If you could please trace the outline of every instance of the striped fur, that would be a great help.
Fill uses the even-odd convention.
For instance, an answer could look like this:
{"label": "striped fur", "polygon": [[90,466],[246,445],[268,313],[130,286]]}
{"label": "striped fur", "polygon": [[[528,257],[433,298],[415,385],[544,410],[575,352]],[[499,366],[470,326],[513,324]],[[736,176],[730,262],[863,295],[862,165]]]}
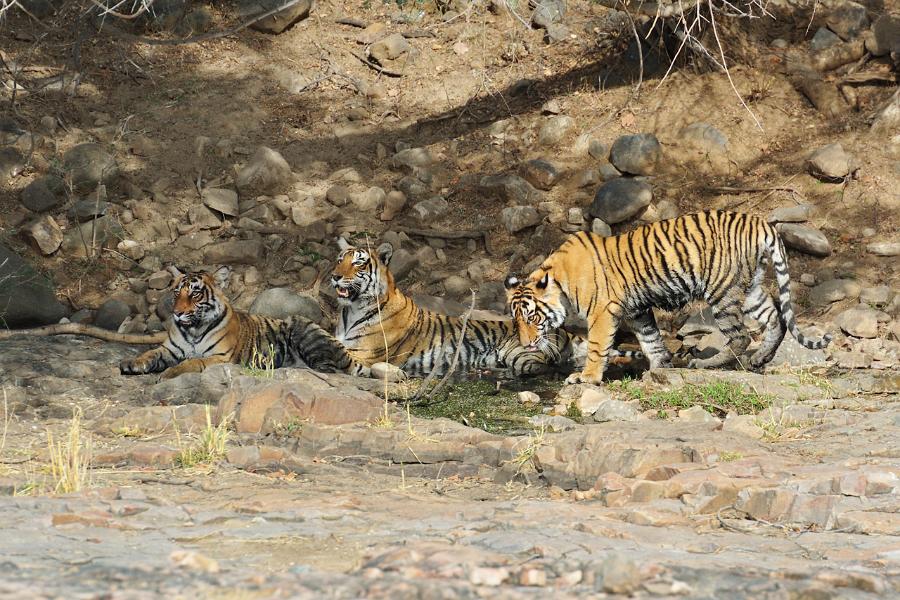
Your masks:
{"label": "striped fur", "polygon": [[120,364],[121,374],[142,374],[160,372],[165,380],[187,372],[198,372],[213,364],[231,363],[260,366],[270,364],[276,368],[286,366],[305,366],[324,372],[342,371],[358,375],[368,375],[368,369],[354,360],[347,351],[335,338],[309,319],[298,315],[283,320],[244,313],[233,309],[225,296],[220,292],[212,275],[203,271],[179,275],[174,284],[174,313],[168,324],[168,337],[161,346],[150,350],[133,359],[125,359]]}
{"label": "striped fur", "polygon": [[[761,368],[772,359],[787,330],[806,348],[824,348],[832,338],[827,334],[821,339],[807,339],[797,328],[790,296],[790,281],[784,246],[775,229],[757,216],[720,211],[692,214],[639,227],[632,232],[610,238],[583,232],[574,234],[523,281],[511,276],[506,282],[509,304],[523,345],[539,343],[564,322],[567,310],[572,309],[588,322],[588,355],[584,370],[569,377],[569,382],[601,382],[615,331],[623,322],[633,330],[652,369],[671,365],[671,355],[664,345],[651,308],[673,309],[682,307],[692,300],[704,300],[710,305],[719,327],[729,341],[728,349],[708,359],[691,360],[690,367],[716,367],[732,362],[741,356],[751,342],[742,322],[747,316],[764,325],[765,338],[750,359],[750,367]],[[762,286],[768,262],[772,262],[779,290],[778,303]]]}
{"label": "striped fur", "polygon": [[[352,246],[342,239],[338,242],[342,249],[331,278],[341,307],[335,336],[364,363],[387,362],[399,367],[410,376],[418,377],[434,371],[438,375],[446,373],[454,359],[462,327],[462,318],[435,313],[418,306],[397,288],[388,266],[393,251],[389,244],[382,244],[376,253]],[[562,331],[548,335],[542,350],[524,348],[519,344],[513,321],[469,319],[460,351],[458,369],[463,372],[480,368],[506,368],[513,376],[534,375],[547,372],[571,361],[574,348],[571,337]]]}

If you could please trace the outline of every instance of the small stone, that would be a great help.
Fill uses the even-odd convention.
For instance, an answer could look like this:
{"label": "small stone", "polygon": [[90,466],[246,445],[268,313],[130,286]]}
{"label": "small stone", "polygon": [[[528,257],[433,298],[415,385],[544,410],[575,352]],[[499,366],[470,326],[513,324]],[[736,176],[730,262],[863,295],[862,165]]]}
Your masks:
{"label": "small stone", "polygon": [[821,306],[847,299],[852,300],[858,298],[861,291],[860,285],[853,280],[847,279],[836,279],[826,281],[818,285],[811,289],[808,296],[811,303],[816,306]]}
{"label": "small stone", "polygon": [[439,219],[448,213],[450,208],[449,202],[441,196],[437,196],[415,203],[412,208],[412,213],[420,223],[432,225],[435,220]]}
{"label": "small stone", "polygon": [[577,427],[577,423],[573,420],[567,417],[560,415],[553,415],[539,414],[529,418],[529,424],[536,428],[542,428],[551,432],[561,432],[571,430]]}
{"label": "small stone", "polygon": [[546,586],[547,582],[547,575],[544,569],[532,568],[524,568],[519,575],[519,584],[523,586],[540,587]]}
{"label": "small stone", "polygon": [[23,190],[21,196],[21,202],[25,207],[33,212],[45,212],[62,205],[66,199],[66,186],[64,181],[60,178],[54,175],[46,175],[37,178],[26,186]]}
{"label": "small stone", "polygon": [[227,216],[236,217],[239,213],[238,195],[236,191],[223,188],[205,188],[202,193],[202,202],[209,208]]}
{"label": "small stone", "polygon": [[63,232],[52,216],[46,215],[30,223],[22,232],[28,242],[42,254],[48,256],[52,254],[58,250],[63,240]]}
{"label": "small stone", "polygon": [[619,137],[613,144],[610,151],[610,161],[619,171],[635,175],[651,175],[657,171],[662,157],[662,148],[654,134],[632,134]]}
{"label": "small stone", "polygon": [[558,182],[560,175],[559,170],[551,163],[542,159],[535,159],[527,162],[522,165],[520,171],[524,179],[536,188],[542,190],[549,190]]}
{"label": "small stone", "polygon": [[[250,27],[258,31],[275,35],[282,33],[292,27],[298,22],[306,18],[310,13],[313,4],[312,0],[300,0],[295,3],[264,18],[253,21]],[[273,10],[284,4],[281,0],[254,0],[240,3],[248,8],[240,12],[243,19],[252,19]]]}
{"label": "small stone", "polygon": [[235,179],[235,185],[241,193],[251,195],[255,193],[266,194],[278,193],[289,186],[293,177],[290,166],[281,154],[275,150],[264,146],[260,146],[245,165],[238,170]]}
{"label": "small stone", "polygon": [[270,288],[260,293],[255,299],[249,309],[249,313],[281,319],[285,319],[293,315],[300,315],[317,323],[322,317],[322,312],[318,302],[315,298],[297,293],[287,288]]}
{"label": "small stone", "polygon": [[715,127],[710,124],[701,122],[697,122],[689,125],[681,129],[678,134],[678,139],[681,144],[696,151],[706,155],[711,154],[726,154],[729,143],[728,137]]}
{"label": "small stone", "polygon": [[109,204],[102,200],[96,200],[92,198],[87,198],[76,201],[67,213],[68,217],[78,222],[85,222],[105,215],[108,209]]}
{"label": "small stone", "polygon": [[594,415],[603,403],[612,400],[608,392],[601,388],[593,386],[584,386],[584,388],[575,402],[582,415],[586,417]]}
{"label": "small stone", "polygon": [[94,324],[101,328],[113,331],[117,331],[120,326],[131,313],[131,309],[124,301],[117,299],[110,299],[103,303],[98,309],[95,316]]}
{"label": "small stone", "polygon": [[607,557],[600,566],[601,579],[597,581],[603,592],[618,594],[630,594],[639,588],[641,581],[640,570],[635,562],[619,555],[613,555]]}
{"label": "small stone", "polygon": [[228,241],[212,244],[205,247],[204,258],[205,262],[211,264],[257,264],[261,261],[264,251],[264,247],[261,241],[257,240],[230,240]]}
{"label": "small stone", "polygon": [[188,213],[188,221],[196,227],[191,229],[216,229],[222,226],[222,220],[211,210],[207,206],[201,205],[190,206]]}
{"label": "small stone", "polygon": [[891,257],[900,255],[900,242],[875,242],[867,245],[866,249],[868,253],[880,256]]}
{"label": "small stone", "polygon": [[759,424],[759,418],[754,415],[742,415],[730,414],[723,422],[722,432],[727,432],[738,433],[754,439],[762,439],[765,435],[765,430]]}
{"label": "small stone", "polygon": [[832,251],[829,241],[821,231],[812,227],[799,224],[787,223],[777,224],[776,228],[784,242],[787,246],[814,256],[822,257],[826,257],[830,255]]}
{"label": "small stone", "polygon": [[678,419],[687,422],[708,423],[714,423],[718,424],[720,420],[700,406],[695,406],[678,411]]}
{"label": "small stone", "polygon": [[807,168],[811,175],[825,181],[833,181],[842,180],[850,174],[855,168],[853,158],[845,152],[840,143],[832,143],[821,148],[812,153],[807,162]]}
{"label": "small stone", "polygon": [[559,101],[555,99],[551,99],[543,104],[541,108],[542,114],[549,115],[557,115],[562,112],[561,107]]}
{"label": "small stone", "polygon": [[602,220],[598,218],[593,218],[591,225],[591,231],[595,234],[604,237],[608,237],[612,236],[612,231],[610,227],[607,223]]}
{"label": "small stone", "polygon": [[174,278],[169,271],[161,270],[150,275],[148,279],[148,287],[155,290],[162,290],[168,288]]}
{"label": "small stone", "polygon": [[554,146],[560,142],[571,130],[575,123],[573,118],[565,115],[556,115],[546,119],[540,129],[538,135],[538,143],[543,146]]}
{"label": "small stone", "polygon": [[427,168],[433,164],[434,159],[430,153],[426,148],[417,147],[402,150],[396,153],[392,158],[392,165],[396,168],[411,172],[418,168]]}
{"label": "small stone", "polygon": [[782,38],[775,38],[771,43],[772,47],[779,49],[784,49],[789,46],[789,42]]}
{"label": "small stone", "polygon": [[333,185],[326,192],[326,199],[332,204],[338,207],[342,207],[349,203],[350,199],[350,193],[346,186],[340,185]]}
{"label": "small stone", "polygon": [[806,273],[801,274],[799,279],[802,284],[810,287],[816,285],[816,277],[812,274]]}
{"label": "small stone", "polygon": [[887,14],[882,14],[875,22],[872,28],[872,36],[866,40],[866,49],[875,56],[884,56],[889,54],[900,55],[900,16],[894,16]]}
{"label": "small stone", "polygon": [[479,586],[496,587],[502,585],[509,577],[509,572],[506,568],[498,567],[474,567],[469,572],[469,581],[474,585]]}
{"label": "small stone", "polygon": [[371,377],[380,381],[397,382],[402,381],[406,379],[406,374],[398,367],[389,363],[383,362],[378,362],[371,365]]}
{"label": "small stone", "polygon": [[797,205],[795,206],[781,207],[772,211],[767,218],[767,223],[802,223],[808,221],[812,213],[812,206],[808,205]]}
{"label": "small stone", "polygon": [[878,316],[877,311],[867,308],[855,307],[841,313],[835,317],[834,322],[846,333],[854,337],[863,338],[874,338],[878,336]]}
{"label": "small stone", "polygon": [[834,33],[826,27],[819,27],[810,42],[810,49],[815,52],[820,51],[835,45],[841,43],[841,39]]}
{"label": "small stone", "polygon": [[517,395],[518,401],[523,404],[541,404],[541,399],[539,395],[533,392],[529,391],[520,391]]}
{"label": "small stone", "polygon": [[411,51],[412,47],[406,39],[400,34],[396,33],[381,39],[370,46],[369,51],[369,56],[373,58],[383,66],[390,62],[397,59]]}
{"label": "small stone", "polygon": [[127,239],[120,241],[117,245],[117,249],[119,252],[135,261],[140,261],[145,256],[146,252],[143,246],[138,241]]}
{"label": "small stone", "polygon": [[609,154],[609,149],[607,145],[595,139],[591,139],[588,145],[588,154],[593,158],[599,160],[606,161]]}
{"label": "small stone", "polygon": [[598,422],[621,421],[636,421],[640,418],[640,413],[632,404],[617,400],[609,399],[600,404],[593,416],[594,421]]}
{"label": "small stone", "polygon": [[645,182],[628,178],[618,178],[607,182],[600,186],[589,209],[589,214],[593,217],[599,218],[608,224],[616,224],[624,221],[640,213],[649,205],[653,197],[652,187]]}
{"label": "small stone", "polygon": [[566,12],[566,5],[565,0],[540,0],[535,7],[533,12],[531,21],[534,27],[547,29],[550,25],[558,23],[562,20]]}
{"label": "small stone", "polygon": [[501,221],[508,232],[513,234],[532,226],[536,225],[541,222],[541,217],[537,210],[531,206],[514,206],[505,208],[501,213]]}
{"label": "small stone", "polygon": [[370,213],[376,212],[383,206],[386,195],[383,189],[375,186],[369,188],[364,192],[360,194],[351,195],[351,200],[355,208],[361,212]]}
{"label": "small stone", "polygon": [[389,221],[394,219],[403,209],[406,205],[407,201],[406,195],[402,192],[398,190],[393,190],[388,192],[384,200],[384,205],[380,219],[383,221]]}
{"label": "small stone", "polygon": [[583,226],[585,221],[582,209],[576,207],[572,207],[568,209],[566,219],[567,223],[580,227]]}

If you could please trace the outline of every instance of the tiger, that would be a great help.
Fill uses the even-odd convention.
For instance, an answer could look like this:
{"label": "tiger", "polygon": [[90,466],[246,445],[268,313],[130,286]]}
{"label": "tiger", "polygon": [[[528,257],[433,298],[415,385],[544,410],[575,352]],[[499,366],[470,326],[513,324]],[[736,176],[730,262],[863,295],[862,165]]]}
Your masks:
{"label": "tiger", "polygon": [[234,309],[221,290],[228,275],[228,267],[222,267],[212,273],[201,271],[182,273],[176,269],[171,269],[176,278],[173,284],[174,302],[172,318],[167,322],[167,336],[161,345],[135,357],[122,360],[119,366],[123,375],[143,374],[162,372],[161,379],[169,379],[188,372],[199,372],[210,365],[226,363],[266,365],[275,368],[287,366],[305,366],[324,372],[342,371],[356,376],[369,376],[369,369],[354,358],[334,337],[308,318],[296,315],[283,320],[245,313]]}
{"label": "tiger", "polygon": [[[774,227],[761,218],[747,214],[716,210],[685,215],[637,227],[633,231],[609,238],[582,231],[572,235],[524,280],[512,274],[505,280],[508,308],[515,320],[521,345],[537,349],[553,343],[551,336],[572,310],[588,322],[588,353],[583,371],[569,375],[567,383],[601,383],[613,338],[619,325],[625,323],[634,333],[652,369],[672,366],[672,356],[663,342],[652,308],[674,310],[698,299],[709,304],[718,327],[728,340],[727,349],[709,358],[690,360],[689,368],[707,368],[723,366],[738,360],[751,342],[742,322],[745,315],[761,324],[766,332],[760,346],[750,358],[750,367],[760,369],[772,360],[787,330],[807,349],[822,349],[833,339],[827,334],[820,338],[806,338],[797,327],[790,294],[790,280],[784,244]],[[762,286],[769,261],[773,265],[779,290],[778,303]]]}
{"label": "tiger", "polygon": [[[520,346],[513,321],[473,319],[467,320],[460,347],[464,318],[447,316],[417,306],[414,301],[397,288],[394,277],[388,266],[393,255],[393,247],[388,243],[383,244],[374,252],[354,246],[340,237],[338,243],[340,250],[331,278],[340,308],[335,335],[362,363],[390,362],[411,377],[421,377],[431,373],[442,376],[449,371],[458,349],[459,355],[457,367],[464,372],[474,369],[503,369],[514,377],[544,374],[569,364],[575,357],[578,347],[572,336],[563,331],[549,333],[540,351]],[[639,358],[638,353],[616,353],[627,359]]]}

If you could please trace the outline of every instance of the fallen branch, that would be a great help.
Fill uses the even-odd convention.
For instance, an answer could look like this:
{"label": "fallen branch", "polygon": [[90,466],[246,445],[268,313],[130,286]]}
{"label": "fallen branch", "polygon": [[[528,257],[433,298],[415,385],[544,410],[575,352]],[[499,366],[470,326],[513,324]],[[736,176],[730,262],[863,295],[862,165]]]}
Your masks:
{"label": "fallen branch", "polygon": [[77,323],[63,323],[34,328],[14,330],[0,330],[0,340],[21,336],[32,336],[43,337],[55,335],[83,335],[100,339],[106,341],[130,344],[149,345],[160,344],[166,340],[168,335],[165,331],[152,334],[124,334],[94,326]]}
{"label": "fallen branch", "polygon": [[345,17],[335,19],[335,23],[360,28],[365,28],[369,25],[364,21],[357,19]]}
{"label": "fallen branch", "polygon": [[348,52],[369,67],[384,75],[394,77],[402,77],[403,73],[387,69],[369,60],[367,57],[352,50],[348,50]]}
{"label": "fallen branch", "polygon": [[444,231],[425,229],[419,229],[399,226],[392,228],[396,231],[421,237],[444,239],[450,240],[457,239],[469,239],[482,240],[489,255],[493,255],[494,252],[489,240],[488,232],[479,230]]}
{"label": "fallen branch", "polygon": [[873,82],[894,83],[898,82],[898,74],[891,72],[864,72],[860,73],[855,73],[847,75],[841,78],[838,85],[855,84],[860,84]]}
{"label": "fallen branch", "polygon": [[772,191],[788,191],[798,196],[802,199],[803,195],[794,188],[785,186],[759,187],[742,187],[721,186],[717,187],[707,187],[701,188],[707,192],[730,194],[735,194],[750,193]]}

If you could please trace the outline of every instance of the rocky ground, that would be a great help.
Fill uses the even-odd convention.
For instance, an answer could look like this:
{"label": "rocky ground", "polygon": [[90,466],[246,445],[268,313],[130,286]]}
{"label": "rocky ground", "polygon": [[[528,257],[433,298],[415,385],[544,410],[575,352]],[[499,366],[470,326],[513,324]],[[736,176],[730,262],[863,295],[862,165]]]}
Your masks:
{"label": "rocky ground", "polygon": [[[644,43],[640,60],[628,16],[591,1],[543,1],[538,9],[501,2],[306,2],[226,36],[214,37],[255,17],[266,2],[161,2],[135,20],[90,15],[88,3],[21,1],[0,15],[0,315],[10,328],[69,320],[126,332],[157,332],[171,311],[167,265],[232,267],[229,294],[239,308],[275,316],[302,313],[330,328],[335,299],[326,278],[341,234],[362,244],[392,241],[399,284],[426,306],[461,314],[475,288],[477,309],[503,312],[503,275],[527,271],[570,232],[587,228],[604,235],[700,209],[725,208],[761,214],[777,225],[789,247],[795,305],[803,328],[835,335],[826,351],[806,352],[788,338],[767,373],[614,370],[605,389],[482,382],[477,402],[459,385],[439,402],[402,408],[418,386],[300,372],[221,367],[167,381],[118,375],[115,364],[139,349],[73,337],[0,340],[0,504],[3,508],[1,595],[213,596],[405,597],[654,595],[717,598],[861,598],[899,594],[900,460],[897,366],[900,359],[900,137],[898,17],[881,4],[769,2],[765,20],[718,19],[733,83],[696,49],[667,72],[679,43],[645,15],[634,15]],[[723,337],[700,307],[683,315],[660,315],[672,350],[703,355],[720,350]],[[709,29],[696,39],[716,51]]]}

